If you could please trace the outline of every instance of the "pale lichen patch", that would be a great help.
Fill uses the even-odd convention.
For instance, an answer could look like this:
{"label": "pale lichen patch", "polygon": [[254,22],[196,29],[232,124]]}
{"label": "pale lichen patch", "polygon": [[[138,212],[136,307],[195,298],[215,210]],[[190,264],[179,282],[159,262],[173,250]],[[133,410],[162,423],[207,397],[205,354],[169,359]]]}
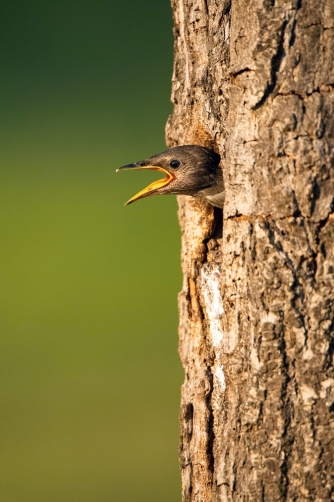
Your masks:
{"label": "pale lichen patch", "polygon": [[205,312],[205,316],[209,325],[214,347],[219,350],[223,339],[223,333],[221,323],[221,319],[224,312],[222,300],[222,296],[220,290],[220,273],[219,266],[211,263],[203,266],[201,270],[201,292],[203,300],[203,307]]}
{"label": "pale lichen patch", "polygon": [[261,323],[269,323],[274,324],[278,321],[278,317],[272,312],[268,312],[268,313],[261,317]]}
{"label": "pale lichen patch", "polygon": [[221,392],[225,392],[226,390],[226,384],[225,377],[223,369],[223,365],[219,366],[217,366],[215,370],[214,375],[218,382],[221,388]]}
{"label": "pale lichen patch", "polygon": [[311,387],[304,384],[305,385],[301,385],[300,391],[301,389],[301,394],[303,401],[305,405],[309,405],[313,404],[313,401],[318,398],[318,397],[314,389]]}

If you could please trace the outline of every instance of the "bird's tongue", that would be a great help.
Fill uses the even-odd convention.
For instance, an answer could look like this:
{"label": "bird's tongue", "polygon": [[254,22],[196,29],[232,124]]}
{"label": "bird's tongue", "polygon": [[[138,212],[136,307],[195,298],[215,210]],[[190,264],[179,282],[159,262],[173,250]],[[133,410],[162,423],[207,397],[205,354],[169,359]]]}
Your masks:
{"label": "bird's tongue", "polygon": [[167,175],[165,178],[155,181],[139,192],[126,202],[125,205],[128,205],[140,199],[154,194],[158,189],[163,187],[169,184],[174,178],[174,176],[166,170],[160,167],[156,166],[137,166],[139,167],[134,169],[142,169],[153,170],[161,172]]}

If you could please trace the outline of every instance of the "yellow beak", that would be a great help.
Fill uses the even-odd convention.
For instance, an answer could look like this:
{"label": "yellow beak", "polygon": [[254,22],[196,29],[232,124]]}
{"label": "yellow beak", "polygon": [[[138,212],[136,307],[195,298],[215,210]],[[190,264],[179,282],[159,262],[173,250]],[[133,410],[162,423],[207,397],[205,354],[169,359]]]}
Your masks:
{"label": "yellow beak", "polygon": [[130,164],[131,165],[124,166],[118,169],[117,171],[130,169],[135,170],[152,170],[162,172],[167,176],[160,180],[155,181],[139,192],[127,201],[124,205],[128,205],[142,198],[152,195],[154,195],[157,190],[167,185],[176,178],[173,174],[159,166],[137,166]]}

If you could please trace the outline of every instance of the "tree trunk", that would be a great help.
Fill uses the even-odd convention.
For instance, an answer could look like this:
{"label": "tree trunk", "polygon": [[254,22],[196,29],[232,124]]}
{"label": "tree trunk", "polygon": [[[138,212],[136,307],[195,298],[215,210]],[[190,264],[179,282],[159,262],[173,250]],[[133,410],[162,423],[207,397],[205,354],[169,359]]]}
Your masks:
{"label": "tree trunk", "polygon": [[168,145],[198,144],[212,148],[221,154],[226,194],[223,214],[199,199],[179,196],[179,215],[182,232],[182,262],[184,281],[179,299],[180,317],[180,354],[185,373],[185,381],[182,388],[180,458],[183,488],[183,502],[264,501],[334,501],[334,377],[333,364],[334,342],[334,114],[334,0],[172,0],[175,24],[175,58],[172,96],[174,111],[167,124]]}

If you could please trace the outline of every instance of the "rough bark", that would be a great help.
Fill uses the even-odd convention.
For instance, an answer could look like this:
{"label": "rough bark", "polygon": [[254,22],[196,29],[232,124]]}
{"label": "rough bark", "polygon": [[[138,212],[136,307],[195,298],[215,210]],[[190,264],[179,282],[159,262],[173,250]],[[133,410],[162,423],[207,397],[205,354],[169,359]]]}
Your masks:
{"label": "rough bark", "polygon": [[179,215],[182,233],[183,288],[179,298],[180,318],[180,354],[185,373],[185,381],[182,387],[180,457],[184,502],[267,501],[334,501],[333,477],[334,473],[334,213],[334,1],[329,0],[172,0],[174,16],[175,54],[172,97],[175,109],[166,127],[168,145],[197,144],[213,148],[221,154],[227,201],[223,213],[198,200],[179,196]]}

